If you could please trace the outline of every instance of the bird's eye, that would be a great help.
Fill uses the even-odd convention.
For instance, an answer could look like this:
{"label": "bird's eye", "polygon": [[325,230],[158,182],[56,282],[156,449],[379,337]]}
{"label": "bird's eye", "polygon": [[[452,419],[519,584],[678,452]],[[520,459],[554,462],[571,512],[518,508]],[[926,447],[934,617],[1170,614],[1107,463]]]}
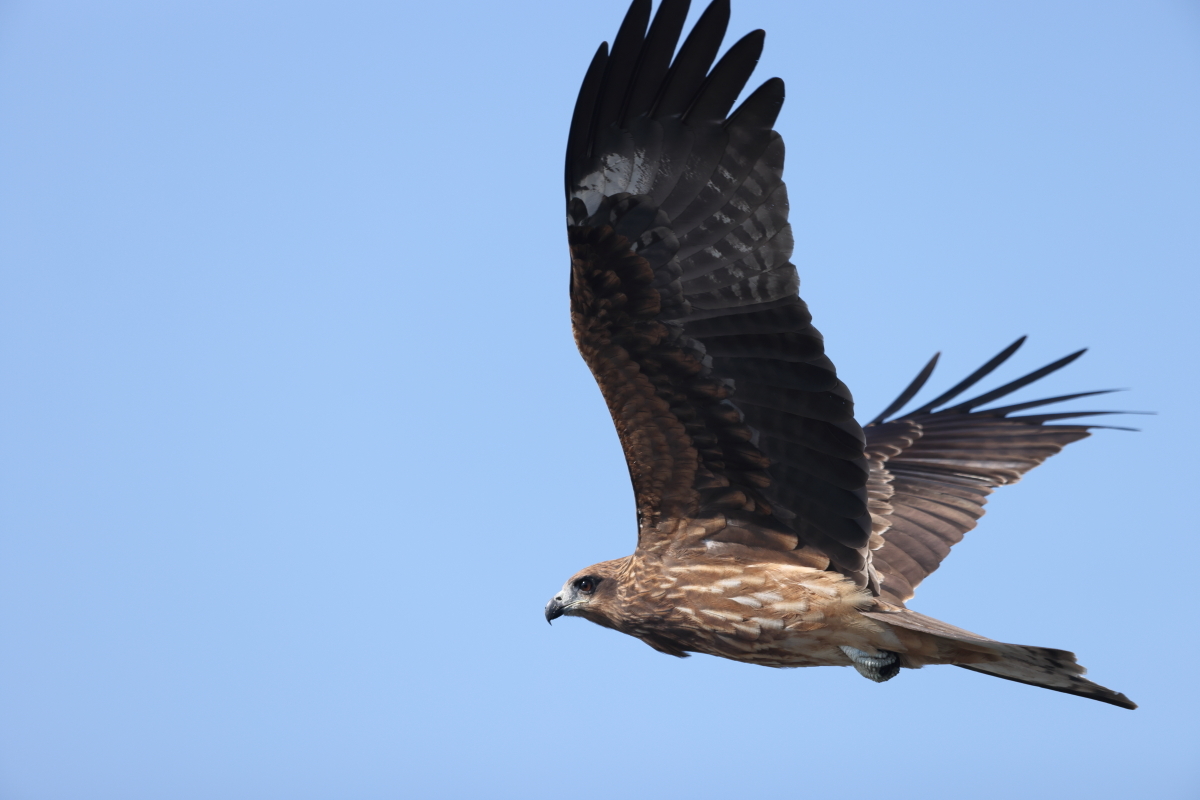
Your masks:
{"label": "bird's eye", "polygon": [[591,577],[586,577],[578,580],[575,585],[578,590],[586,594],[591,594],[595,589],[596,583]]}

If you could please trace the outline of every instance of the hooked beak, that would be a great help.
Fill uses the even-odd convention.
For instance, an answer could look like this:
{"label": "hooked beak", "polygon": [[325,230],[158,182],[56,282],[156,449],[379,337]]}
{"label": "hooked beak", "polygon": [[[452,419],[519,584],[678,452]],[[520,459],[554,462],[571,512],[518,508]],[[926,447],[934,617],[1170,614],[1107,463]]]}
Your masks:
{"label": "hooked beak", "polygon": [[552,620],[563,616],[563,605],[559,596],[555,596],[545,605],[545,616],[548,623],[552,624]]}

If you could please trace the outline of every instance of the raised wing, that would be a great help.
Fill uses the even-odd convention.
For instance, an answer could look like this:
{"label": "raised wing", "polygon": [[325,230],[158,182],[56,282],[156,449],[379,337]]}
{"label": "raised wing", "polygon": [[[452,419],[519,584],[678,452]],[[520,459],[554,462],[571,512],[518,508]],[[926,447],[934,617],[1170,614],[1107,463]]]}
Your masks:
{"label": "raised wing", "polygon": [[798,291],[783,179],[783,140],[771,129],[785,96],[781,80],[768,80],[730,114],[757,61],[765,34],[757,30],[733,45],[713,67],[729,18],[728,0],[717,0],[706,10],[672,62],[689,3],[664,0],[647,33],[651,2],[634,0],[610,52],[602,44],[584,80],[571,125],[566,160],[572,319],[578,346],[598,382],[617,427],[635,489],[639,518],[639,547],[656,548],[669,543],[669,521],[723,514],[782,548],[818,548],[836,568],[863,584],[870,583],[871,520],[865,487],[868,474],[862,430],[854,419],[851,395],[838,378]]}
{"label": "raised wing", "polygon": [[1106,392],[1090,392],[1050,398],[985,410],[978,409],[1071,363],[1085,351],[1079,351],[983,395],[946,406],[1010,357],[1024,341],[1024,336],[946,393],[904,416],[884,421],[912,398],[932,372],[936,356],[898,399],[865,429],[871,469],[870,491],[872,510],[891,524],[884,534],[884,546],[874,554],[874,566],[883,576],[881,595],[900,604],[912,597],[916,586],[936,569],[966,532],[975,527],[994,488],[1019,481],[1021,476],[1072,442],[1087,437],[1094,424],[1052,424],[1062,420],[1117,412],[1062,412],[1010,417],[1015,412]]}

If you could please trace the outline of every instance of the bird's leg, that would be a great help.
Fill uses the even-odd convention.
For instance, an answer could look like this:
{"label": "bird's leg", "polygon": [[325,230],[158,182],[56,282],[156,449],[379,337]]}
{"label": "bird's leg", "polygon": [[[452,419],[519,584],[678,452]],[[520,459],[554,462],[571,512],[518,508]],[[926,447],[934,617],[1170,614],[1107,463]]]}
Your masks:
{"label": "bird's leg", "polygon": [[900,670],[899,657],[894,653],[883,650],[878,651],[880,655],[872,656],[863,651],[847,646],[839,647],[851,660],[856,670],[863,676],[875,682],[884,682],[896,676]]}

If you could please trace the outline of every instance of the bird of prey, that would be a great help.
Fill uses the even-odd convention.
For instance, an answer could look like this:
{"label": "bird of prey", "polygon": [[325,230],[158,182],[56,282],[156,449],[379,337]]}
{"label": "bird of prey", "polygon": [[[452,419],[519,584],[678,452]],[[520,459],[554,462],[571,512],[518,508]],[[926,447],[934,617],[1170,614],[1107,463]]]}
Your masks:
{"label": "bird of prey", "polygon": [[568,133],[565,174],[571,271],[570,305],[575,340],[608,405],[625,454],[636,497],[638,540],[633,555],[587,567],[571,577],[545,607],[546,619],[574,615],[636,637],[658,651],[680,657],[696,652],[772,667],[848,665],[875,682],[890,680],[902,669],[947,664],[1133,709],[1128,697],[1087,680],[1071,652],[994,641],[907,609],[915,589],[978,522],[989,494],[1090,432],[1088,424],[1059,424],[1086,412],[1013,414],[1084,395],[1079,394],[990,408],[982,407],[1070,363],[1078,352],[990,392],[963,401],[960,395],[1017,351],[1019,340],[944,394],[897,417],[932,373],[935,357],[891,406],[864,426],[855,420],[851,393],[838,378],[798,289],[783,170],[784,143],[772,128],[785,97],[781,79],[768,80],[731,111],[757,63],[765,35],[760,29],[739,40],[714,64],[729,18],[728,0],[712,2],[677,52],[688,0],[663,0],[651,24],[651,0],[634,0],[610,49],[602,43],[586,73]]}

